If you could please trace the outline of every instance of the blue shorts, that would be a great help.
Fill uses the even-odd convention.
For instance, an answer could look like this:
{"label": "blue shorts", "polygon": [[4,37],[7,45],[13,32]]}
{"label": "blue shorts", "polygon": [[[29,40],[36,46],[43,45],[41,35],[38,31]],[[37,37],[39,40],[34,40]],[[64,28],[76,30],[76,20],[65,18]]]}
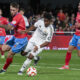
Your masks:
{"label": "blue shorts", "polygon": [[5,36],[0,36],[0,45],[3,45],[5,40]]}
{"label": "blue shorts", "polygon": [[80,36],[78,36],[74,34],[74,35],[70,41],[69,45],[77,47],[78,50],[80,50]]}
{"label": "blue shorts", "polygon": [[12,38],[7,41],[6,44],[10,46],[13,53],[18,53],[22,51],[25,47],[27,45],[28,41],[27,37],[23,38],[17,38],[13,36],[12,37]]}

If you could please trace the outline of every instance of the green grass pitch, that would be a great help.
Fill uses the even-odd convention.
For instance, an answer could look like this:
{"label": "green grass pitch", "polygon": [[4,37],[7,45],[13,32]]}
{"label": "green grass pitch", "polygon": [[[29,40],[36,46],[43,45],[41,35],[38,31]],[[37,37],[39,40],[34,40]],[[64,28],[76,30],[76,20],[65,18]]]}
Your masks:
{"label": "green grass pitch", "polygon": [[[77,52],[75,51],[73,51],[72,56],[70,63],[70,69],[68,70],[58,70],[59,67],[63,66],[65,61],[66,51],[64,50],[53,50],[47,51],[49,50],[44,50],[40,55],[41,58],[38,64],[36,64],[38,65],[33,67],[36,67],[38,73],[37,74],[35,77],[29,77],[26,75],[26,71],[27,69],[25,70],[22,76],[17,75],[17,73],[21,67],[23,63],[26,58],[26,57],[21,56],[20,54],[16,54],[14,58],[13,63],[8,67],[10,68],[8,68],[6,73],[2,75],[1,73],[0,76],[0,80],[80,80],[80,59],[77,55]],[[0,57],[0,70],[4,64],[6,59],[1,59]],[[31,65],[32,67],[33,65],[33,60]],[[4,54],[7,55],[7,53]]]}

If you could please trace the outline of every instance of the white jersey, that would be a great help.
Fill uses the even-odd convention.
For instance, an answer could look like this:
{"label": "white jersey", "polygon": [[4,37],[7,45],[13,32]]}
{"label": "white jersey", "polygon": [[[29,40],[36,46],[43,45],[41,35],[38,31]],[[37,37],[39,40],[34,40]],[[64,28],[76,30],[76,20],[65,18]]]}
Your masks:
{"label": "white jersey", "polygon": [[52,25],[51,24],[47,27],[45,27],[44,20],[42,19],[40,20],[38,20],[34,25],[37,29],[35,31],[31,39],[30,38],[30,42],[35,42],[35,44],[40,45],[45,42],[48,41],[46,42],[51,42],[51,38],[52,40],[54,30]]}
{"label": "white jersey", "polygon": [[23,15],[23,16],[25,23],[26,27],[29,26],[28,20],[26,16]]}
{"label": "white jersey", "polygon": [[47,27],[45,27],[44,22],[44,20],[39,20],[34,24],[35,28],[36,26],[37,28],[32,37],[29,41],[24,51],[24,52],[28,52],[28,56],[27,54],[28,57],[31,53],[33,56],[37,56],[43,49],[44,48],[39,48],[35,53],[34,51],[34,47],[38,45],[40,45],[47,41],[47,42],[51,42],[51,38],[52,40],[54,30],[52,25],[50,25]]}

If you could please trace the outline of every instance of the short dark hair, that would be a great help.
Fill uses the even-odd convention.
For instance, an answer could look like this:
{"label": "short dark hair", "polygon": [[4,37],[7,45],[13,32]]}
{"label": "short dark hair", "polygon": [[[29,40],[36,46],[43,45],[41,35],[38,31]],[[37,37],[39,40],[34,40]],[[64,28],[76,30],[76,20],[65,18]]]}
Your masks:
{"label": "short dark hair", "polygon": [[19,4],[15,2],[13,2],[9,5],[15,8],[19,8]]}
{"label": "short dark hair", "polygon": [[48,13],[46,13],[44,14],[44,18],[45,18],[49,20],[53,19],[52,18],[52,15]]}

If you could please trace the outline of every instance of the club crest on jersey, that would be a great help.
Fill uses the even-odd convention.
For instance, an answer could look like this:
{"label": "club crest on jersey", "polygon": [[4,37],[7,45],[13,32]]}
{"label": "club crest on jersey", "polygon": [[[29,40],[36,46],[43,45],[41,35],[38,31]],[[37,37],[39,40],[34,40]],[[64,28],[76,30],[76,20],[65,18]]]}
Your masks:
{"label": "club crest on jersey", "polygon": [[16,45],[13,46],[16,47]]}
{"label": "club crest on jersey", "polygon": [[12,21],[12,24],[16,24],[16,21]]}
{"label": "club crest on jersey", "polygon": [[20,43],[17,43],[13,46],[15,47]]}

